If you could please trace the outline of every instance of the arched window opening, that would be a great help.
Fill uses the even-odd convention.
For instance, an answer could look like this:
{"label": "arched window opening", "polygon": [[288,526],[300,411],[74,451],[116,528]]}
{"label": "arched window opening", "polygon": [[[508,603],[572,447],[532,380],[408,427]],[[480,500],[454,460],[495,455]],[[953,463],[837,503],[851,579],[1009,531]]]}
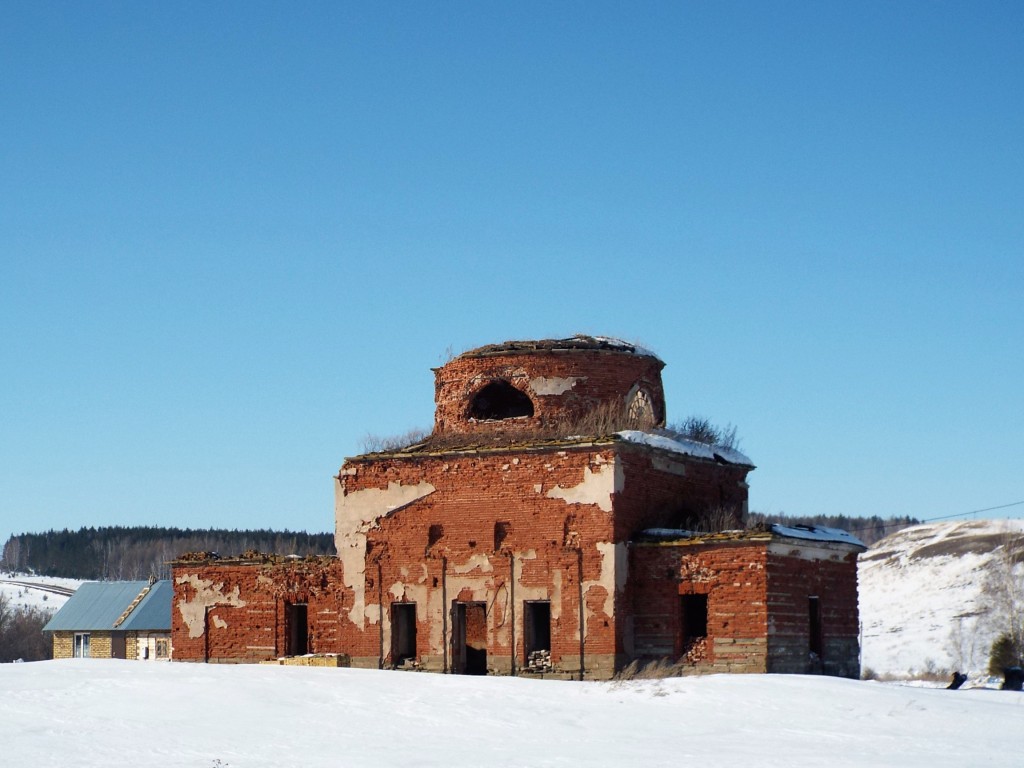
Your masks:
{"label": "arched window opening", "polygon": [[529,397],[506,381],[496,381],[487,385],[476,394],[472,401],[469,411],[469,417],[479,420],[500,420],[533,416],[534,412],[533,404]]}
{"label": "arched window opening", "polygon": [[645,389],[639,389],[630,402],[627,409],[628,419],[630,426],[635,429],[647,429],[653,426],[657,423],[654,404],[650,394]]}

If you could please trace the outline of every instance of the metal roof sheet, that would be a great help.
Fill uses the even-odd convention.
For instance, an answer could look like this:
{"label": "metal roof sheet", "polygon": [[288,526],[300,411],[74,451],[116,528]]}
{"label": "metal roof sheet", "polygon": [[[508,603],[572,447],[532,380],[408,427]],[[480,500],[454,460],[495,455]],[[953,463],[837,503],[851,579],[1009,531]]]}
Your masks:
{"label": "metal roof sheet", "polygon": [[171,631],[171,611],[173,592],[173,586],[169,580],[162,580],[154,583],[151,589],[139,604],[132,611],[126,619],[118,628],[125,630],[156,630]]}
{"label": "metal roof sheet", "polygon": [[170,588],[170,582],[156,582],[150,591],[133,610],[133,614],[152,600],[154,608],[146,610],[143,623],[151,623],[156,620],[149,618],[150,610],[157,612],[166,598],[166,619],[154,626],[142,626],[131,621],[132,615],[115,628],[115,623],[148,585],[149,581],[119,581],[115,582],[84,582],[46,625],[43,631],[87,631],[170,628],[170,596],[161,585],[165,584]]}

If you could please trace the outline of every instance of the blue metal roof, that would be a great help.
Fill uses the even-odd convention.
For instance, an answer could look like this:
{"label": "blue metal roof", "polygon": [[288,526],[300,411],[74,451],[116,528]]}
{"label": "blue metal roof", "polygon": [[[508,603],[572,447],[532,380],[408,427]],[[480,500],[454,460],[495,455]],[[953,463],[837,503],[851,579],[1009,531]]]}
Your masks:
{"label": "blue metal roof", "polygon": [[134,608],[127,618],[118,628],[125,630],[155,630],[170,631],[171,627],[171,611],[173,592],[173,587],[169,580],[156,581],[151,589],[141,602]]}
{"label": "blue metal roof", "polygon": [[[115,627],[115,623],[149,584],[148,581],[120,581],[116,582],[84,582],[46,625],[43,631],[155,630],[170,630],[171,585],[169,581],[156,582],[152,588],[119,626]],[[141,613],[137,620],[135,615],[141,608]]]}

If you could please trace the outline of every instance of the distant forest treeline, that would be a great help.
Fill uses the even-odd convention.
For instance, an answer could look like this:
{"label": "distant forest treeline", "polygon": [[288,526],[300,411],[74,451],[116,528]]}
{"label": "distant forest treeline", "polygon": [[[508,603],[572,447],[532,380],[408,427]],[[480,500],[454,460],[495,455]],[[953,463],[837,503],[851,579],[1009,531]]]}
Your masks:
{"label": "distant forest treeline", "polygon": [[249,550],[288,555],[334,555],[333,534],[262,530],[201,530],[154,527],[89,527],[74,531],[66,530],[12,535],[4,545],[0,566],[9,570],[88,580],[142,580],[152,575],[167,579],[171,573],[167,563],[188,551],[211,551],[226,555],[237,555]]}
{"label": "distant forest treeline", "polygon": [[783,514],[771,515],[751,511],[748,517],[748,526],[763,522],[792,526],[797,525],[808,525],[829,527],[848,531],[870,546],[883,538],[904,528],[920,524],[924,521],[908,516],[884,518],[878,516],[864,517],[852,517],[844,515],[826,515],[792,516]]}
{"label": "distant forest treeline", "polygon": [[[262,530],[201,530],[154,527],[88,527],[76,531],[64,530],[14,535],[4,544],[0,567],[9,570],[89,580],[132,580],[170,577],[167,562],[187,552],[211,551],[226,555],[237,555],[249,550],[288,555],[331,555],[335,554],[333,534]],[[751,512],[747,523],[773,522],[788,525],[800,524],[832,527],[849,531],[869,545],[901,529],[922,522],[909,516],[888,518],[835,515],[792,516]]]}

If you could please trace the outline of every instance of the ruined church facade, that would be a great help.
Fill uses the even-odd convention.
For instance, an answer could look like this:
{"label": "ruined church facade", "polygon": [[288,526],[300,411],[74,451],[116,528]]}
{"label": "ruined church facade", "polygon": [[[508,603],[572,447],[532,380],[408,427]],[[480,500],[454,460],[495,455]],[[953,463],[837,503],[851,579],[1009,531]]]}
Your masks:
{"label": "ruined church facade", "polygon": [[497,344],[469,351],[435,370],[435,419],[433,433],[414,445],[347,458],[335,479],[336,557],[299,559],[249,553],[232,559],[197,553],[175,562],[174,647],[177,661],[255,661],[306,654],[339,654],[352,666],[415,669],[468,674],[534,674],[602,680],[632,662],[665,657],[695,670],[816,672],[857,675],[856,557],[859,543],[839,533],[770,527],[742,531],[751,461],[737,450],[695,442],[664,431],[665,402],[659,357],[636,346],[598,336],[567,339]]}

